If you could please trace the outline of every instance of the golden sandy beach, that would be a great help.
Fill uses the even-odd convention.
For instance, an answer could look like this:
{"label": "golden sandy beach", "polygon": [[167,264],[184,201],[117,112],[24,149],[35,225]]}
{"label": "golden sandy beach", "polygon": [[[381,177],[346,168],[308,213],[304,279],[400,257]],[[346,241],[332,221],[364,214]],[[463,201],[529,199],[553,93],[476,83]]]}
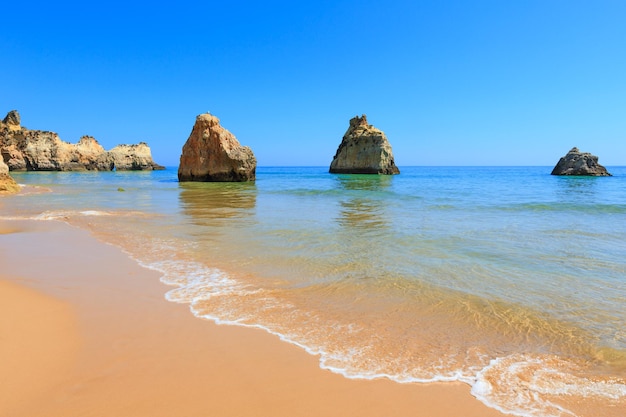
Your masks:
{"label": "golden sandy beach", "polygon": [[99,242],[87,232],[56,222],[0,222],[0,250],[2,265],[0,283],[0,417],[43,416],[182,416],[447,416],[502,416],[473,398],[465,384],[400,384],[385,380],[350,380],[319,368],[317,358],[260,330],[220,325],[193,317],[186,305],[173,304],[163,299],[168,287],[160,283],[158,274],[141,267],[115,247]]}

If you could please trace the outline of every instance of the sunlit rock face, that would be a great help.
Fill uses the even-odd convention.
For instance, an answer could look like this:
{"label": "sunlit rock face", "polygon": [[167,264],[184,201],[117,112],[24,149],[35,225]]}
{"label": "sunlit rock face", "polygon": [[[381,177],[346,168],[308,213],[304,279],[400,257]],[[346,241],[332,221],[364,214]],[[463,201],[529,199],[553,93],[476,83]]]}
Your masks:
{"label": "sunlit rock face", "polygon": [[142,170],[161,170],[166,169],[153,161],[150,148],[145,142],[141,142],[138,144],[127,145],[125,144],[116,146],[107,152],[107,159],[114,167],[117,171]]}
{"label": "sunlit rock face", "polygon": [[179,181],[231,182],[255,181],[257,161],[251,149],[246,146],[242,146],[232,133],[221,126],[218,118],[207,113],[198,116],[189,137],[183,147],[178,173]]}
{"label": "sunlit rock face", "polygon": [[360,117],[356,116],[350,120],[350,125],[343,138],[331,163],[329,172],[334,173],[363,174],[399,174],[400,172],[398,168],[395,164],[391,146],[385,134],[380,130],[368,124],[366,114]]}
{"label": "sunlit rock face", "polygon": [[12,194],[16,193],[20,190],[19,186],[9,174],[9,169],[8,167],[0,156],[0,195],[5,194]]}
{"label": "sunlit rock face", "polygon": [[153,161],[149,147],[143,142],[138,145],[120,145],[107,152],[93,136],[82,136],[78,143],[74,144],[62,141],[56,132],[37,130],[31,130],[21,126],[19,113],[13,109],[0,124],[0,152],[10,171],[80,171],[140,170],[165,169]]}

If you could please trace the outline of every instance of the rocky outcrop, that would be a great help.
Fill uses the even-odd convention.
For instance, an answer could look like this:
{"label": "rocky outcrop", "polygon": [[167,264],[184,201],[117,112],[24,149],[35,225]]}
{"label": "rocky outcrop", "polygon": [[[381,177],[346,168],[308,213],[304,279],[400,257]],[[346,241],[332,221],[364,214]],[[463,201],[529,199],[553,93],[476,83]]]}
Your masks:
{"label": "rocky outcrop", "polygon": [[391,146],[386,136],[382,131],[367,123],[366,114],[360,117],[356,116],[350,120],[350,125],[343,138],[331,163],[329,172],[334,173],[365,174],[399,174],[400,172],[395,164]]}
{"label": "rocky outcrop", "polygon": [[0,194],[11,194],[16,193],[20,190],[19,186],[9,174],[9,168],[4,162],[2,158],[0,158]]}
{"label": "rocky outcrop", "polygon": [[166,168],[157,164],[153,161],[150,148],[145,142],[140,142],[139,144],[133,145],[119,145],[108,151],[108,160],[116,170],[161,170]]}
{"label": "rocky outcrop", "polygon": [[183,147],[178,172],[178,181],[235,182],[254,181],[257,161],[251,149],[246,146],[241,146],[233,134],[221,126],[218,118],[207,113],[197,116],[195,124],[189,137]]}
{"label": "rocky outcrop", "polygon": [[21,119],[19,113],[15,110],[11,110],[6,116],[3,120],[2,123],[4,124],[10,129],[15,131],[20,129]]}
{"label": "rocky outcrop", "polygon": [[108,152],[91,136],[82,136],[76,145],[62,141],[55,132],[26,129],[20,125],[20,117],[17,111],[12,110],[0,124],[0,152],[10,171],[77,171],[94,170],[101,171],[147,169],[165,169],[152,161],[149,147],[144,142],[137,145],[123,145]]}
{"label": "rocky outcrop", "polygon": [[563,157],[558,162],[551,173],[553,175],[593,176],[611,176],[611,175],[606,168],[598,163],[598,157],[588,153],[581,153],[578,148],[574,147]]}

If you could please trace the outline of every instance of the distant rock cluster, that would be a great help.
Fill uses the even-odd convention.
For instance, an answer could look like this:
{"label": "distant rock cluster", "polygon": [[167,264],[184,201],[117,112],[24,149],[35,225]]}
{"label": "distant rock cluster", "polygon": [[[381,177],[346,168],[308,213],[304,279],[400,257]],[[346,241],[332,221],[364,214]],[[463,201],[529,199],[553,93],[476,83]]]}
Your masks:
{"label": "distant rock cluster", "polygon": [[142,142],[136,145],[119,145],[107,152],[92,136],[82,136],[76,145],[61,140],[57,134],[49,131],[31,130],[21,126],[20,116],[18,112],[13,109],[0,123],[0,151],[3,161],[8,167],[10,171],[81,171],[90,170],[101,171],[124,170],[151,170],[164,169],[164,167],[155,163],[152,158],[150,149],[146,143]]}
{"label": "distant rock cluster", "polygon": [[242,146],[232,133],[221,126],[218,118],[207,112],[198,116],[189,137],[183,147],[178,172],[179,181],[232,182],[239,182],[254,181],[256,177],[256,169],[257,161],[251,149],[246,146]]}
{"label": "distant rock cluster", "polygon": [[558,162],[551,173],[551,175],[587,176],[611,176],[611,175],[606,168],[598,163],[598,157],[589,153],[580,152],[578,148],[574,147],[563,157]]}
{"label": "distant rock cluster", "polygon": [[329,171],[333,173],[364,174],[399,174],[400,172],[398,168],[395,164],[391,146],[385,134],[380,130],[368,124],[366,114],[360,117],[356,116],[350,120],[349,127],[344,136],[331,163]]}

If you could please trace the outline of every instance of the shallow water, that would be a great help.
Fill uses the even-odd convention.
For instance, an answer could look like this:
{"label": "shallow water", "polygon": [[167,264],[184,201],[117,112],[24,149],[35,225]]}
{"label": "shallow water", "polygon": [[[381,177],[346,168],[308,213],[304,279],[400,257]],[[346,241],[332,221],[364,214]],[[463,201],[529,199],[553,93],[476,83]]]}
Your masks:
{"label": "shallow water", "polygon": [[550,167],[404,167],[399,176],[330,175],[325,168],[258,168],[256,183],[177,183],[175,169],[154,172],[94,173],[15,173],[18,182],[33,185],[28,194],[0,199],[0,210],[3,218],[60,219],[92,230],[99,238],[119,246],[144,266],[162,271],[164,281],[174,287],[166,296],[171,301],[189,303],[194,315],[222,322],[263,328],[320,356],[320,365],[351,378],[385,377],[401,382],[461,380],[471,385],[474,396],[493,407],[519,416],[550,416],[623,415],[626,403],[626,167],[609,167],[613,178],[550,177]]}

